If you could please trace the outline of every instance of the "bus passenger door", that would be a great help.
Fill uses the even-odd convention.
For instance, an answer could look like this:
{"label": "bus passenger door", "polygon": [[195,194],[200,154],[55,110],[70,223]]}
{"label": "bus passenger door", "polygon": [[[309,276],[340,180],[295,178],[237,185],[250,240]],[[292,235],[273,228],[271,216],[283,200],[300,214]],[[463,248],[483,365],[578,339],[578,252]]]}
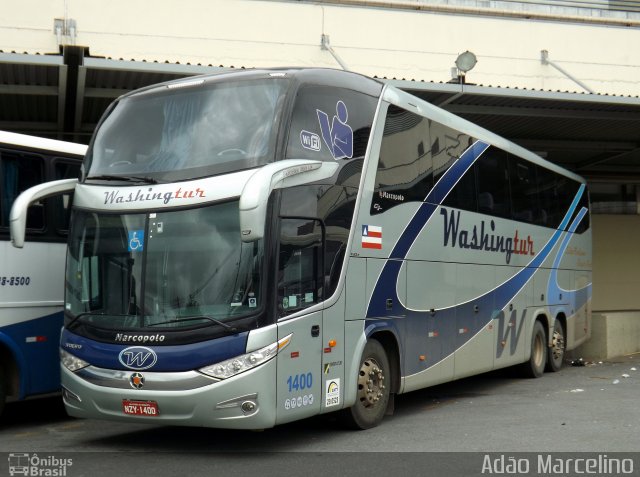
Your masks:
{"label": "bus passenger door", "polygon": [[278,338],[282,339],[291,334],[290,344],[277,355],[277,424],[292,421],[316,414],[320,411],[321,399],[322,319],[323,313],[320,307],[323,289],[323,230],[319,220],[299,218],[280,218],[280,239],[277,270],[277,288]]}

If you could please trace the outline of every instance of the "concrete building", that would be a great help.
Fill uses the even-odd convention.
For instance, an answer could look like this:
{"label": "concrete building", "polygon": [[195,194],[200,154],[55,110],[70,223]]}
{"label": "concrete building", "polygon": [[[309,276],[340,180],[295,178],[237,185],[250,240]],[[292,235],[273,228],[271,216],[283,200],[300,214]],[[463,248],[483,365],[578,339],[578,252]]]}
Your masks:
{"label": "concrete building", "polygon": [[[303,1],[269,0],[200,0],[170,1],[23,0],[5,8],[0,23],[0,129],[86,142],[108,103],[127,90],[170,79],[229,68],[304,66],[344,68],[388,81],[508,138],[589,179],[594,207],[594,339],[582,351],[589,359],[640,351],[640,253],[635,246],[640,237],[640,2],[607,0],[507,1],[463,0],[350,0]],[[466,74],[455,67],[456,57],[467,50],[473,53],[478,63]]]}

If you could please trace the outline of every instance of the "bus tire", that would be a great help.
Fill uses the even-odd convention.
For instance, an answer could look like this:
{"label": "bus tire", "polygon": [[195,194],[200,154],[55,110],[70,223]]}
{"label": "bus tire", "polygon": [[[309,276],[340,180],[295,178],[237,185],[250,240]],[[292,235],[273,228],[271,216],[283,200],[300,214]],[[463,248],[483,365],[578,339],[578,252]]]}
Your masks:
{"label": "bus tire", "polygon": [[543,326],[540,321],[536,321],[533,326],[531,340],[531,352],[529,360],[522,364],[523,373],[526,377],[533,378],[538,378],[543,375],[547,361],[547,345],[546,334]]}
{"label": "bus tire", "polygon": [[391,375],[391,370],[387,354],[383,346],[376,339],[370,339],[366,344],[361,358],[358,376],[356,401],[354,405],[344,411],[344,421],[347,426],[353,429],[368,429],[377,426],[382,420],[386,412],[390,397]]}
{"label": "bus tire", "polygon": [[562,322],[558,319],[556,319],[554,325],[552,333],[552,342],[551,346],[548,350],[548,356],[546,369],[547,371],[556,372],[562,368],[565,354],[566,344],[565,331]]}

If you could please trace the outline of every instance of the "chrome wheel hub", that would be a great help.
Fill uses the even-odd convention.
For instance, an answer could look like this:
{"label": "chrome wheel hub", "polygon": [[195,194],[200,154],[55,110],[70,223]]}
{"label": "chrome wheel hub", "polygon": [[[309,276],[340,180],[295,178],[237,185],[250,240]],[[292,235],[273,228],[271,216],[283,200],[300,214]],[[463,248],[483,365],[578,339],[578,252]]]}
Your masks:
{"label": "chrome wheel hub", "polygon": [[563,334],[557,331],[554,331],[552,339],[552,348],[551,346],[553,360],[557,361],[563,359],[565,343]]}
{"label": "chrome wheel hub", "polygon": [[385,377],[382,369],[374,359],[368,357],[363,363],[360,369],[358,380],[358,400],[366,407],[374,406],[383,396],[385,387],[384,383]]}

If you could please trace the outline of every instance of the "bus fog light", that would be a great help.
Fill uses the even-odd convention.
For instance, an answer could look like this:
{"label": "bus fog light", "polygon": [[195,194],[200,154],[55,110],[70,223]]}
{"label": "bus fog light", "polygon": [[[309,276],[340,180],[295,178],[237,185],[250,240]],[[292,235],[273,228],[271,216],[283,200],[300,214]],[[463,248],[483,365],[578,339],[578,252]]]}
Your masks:
{"label": "bus fog light", "polygon": [[258,350],[217,363],[198,369],[202,373],[220,379],[226,379],[258,366],[268,361],[277,355],[278,351],[287,346],[291,340],[292,334],[265,347]]}
{"label": "bus fog light", "polygon": [[76,394],[64,387],[62,387],[62,392],[64,400],[69,401],[70,401],[74,400],[78,402],[82,402],[82,399]]}
{"label": "bus fog light", "polygon": [[242,411],[246,414],[253,412],[256,408],[256,404],[254,402],[250,401],[246,401],[242,403],[241,407]]}

